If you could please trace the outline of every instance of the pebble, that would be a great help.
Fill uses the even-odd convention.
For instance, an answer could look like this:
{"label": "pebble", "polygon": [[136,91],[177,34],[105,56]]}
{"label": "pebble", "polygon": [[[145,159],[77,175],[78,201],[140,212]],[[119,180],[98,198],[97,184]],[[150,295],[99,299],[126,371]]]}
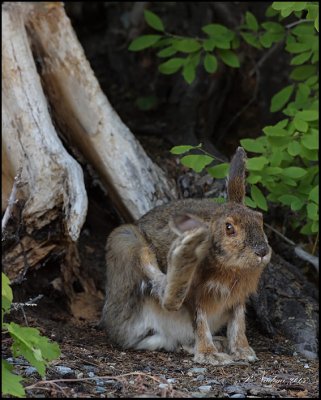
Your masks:
{"label": "pebble", "polygon": [[196,378],[196,381],[203,381],[205,377],[205,376],[201,374],[202,375],[198,375]]}
{"label": "pebble", "polygon": [[211,384],[219,385],[222,383],[215,379],[211,379],[213,380],[208,380],[207,383],[213,385]]}
{"label": "pebble", "polygon": [[244,393],[244,389],[242,387],[235,385],[232,385],[224,387],[224,392],[228,393],[229,394],[237,394]]}
{"label": "pebble", "polygon": [[162,383],[160,383],[159,386],[160,389],[167,389],[168,388],[168,384]]}
{"label": "pebble", "polygon": [[89,376],[87,377],[93,378],[95,375],[95,373],[91,371],[90,372],[89,371],[87,375]]}
{"label": "pebble", "polygon": [[78,372],[76,376],[78,380],[79,379],[80,379],[84,377],[84,376],[83,372],[79,372],[79,374]]}
{"label": "pebble", "polygon": [[102,393],[106,392],[106,388],[105,388],[101,386],[96,386],[96,393]]}
{"label": "pebble", "polygon": [[176,383],[176,379],[174,378],[169,378],[168,377],[167,382],[171,384],[172,383]]}
{"label": "pebble", "polygon": [[293,356],[297,356],[298,354],[295,350],[293,353]]}
{"label": "pebble", "polygon": [[305,363],[304,368],[308,369],[306,368],[310,368],[308,364],[306,364]]}
{"label": "pebble", "polygon": [[97,371],[97,367],[90,365],[83,365],[83,368],[88,372],[95,372]]}
{"label": "pebble", "polygon": [[245,396],[246,395],[239,393],[237,393],[232,395],[231,394],[230,398],[244,398]]}
{"label": "pebble", "polygon": [[61,375],[65,375],[73,372],[73,370],[71,368],[63,366],[56,366],[55,368],[57,372]]}
{"label": "pebble", "polygon": [[208,392],[210,391],[212,387],[209,385],[205,385],[198,387],[199,391],[204,392]]}
{"label": "pebble", "polygon": [[36,372],[37,372],[37,369],[33,367],[29,366],[31,367],[26,368],[25,372],[24,370],[25,375],[29,376],[30,375],[31,375]]}
{"label": "pebble", "polygon": [[197,367],[189,369],[188,373],[189,372],[194,373],[198,373],[200,374],[205,373],[207,372],[207,368],[202,368]]}

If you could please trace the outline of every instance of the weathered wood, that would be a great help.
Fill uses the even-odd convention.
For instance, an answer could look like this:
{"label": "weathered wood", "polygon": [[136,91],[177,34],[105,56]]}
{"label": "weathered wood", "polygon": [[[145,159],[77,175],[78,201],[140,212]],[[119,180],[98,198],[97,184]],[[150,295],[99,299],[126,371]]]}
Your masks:
{"label": "weathered wood", "polygon": [[[24,23],[26,13],[31,4],[7,3],[3,5],[2,22],[2,135],[3,151],[5,155],[5,167],[8,178],[6,182],[8,187],[10,180],[21,169],[21,179],[25,184],[22,189],[25,201],[23,212],[23,220],[29,232],[35,229],[39,229],[50,222],[48,215],[53,218],[57,216],[49,212],[55,207],[63,213],[66,226],[66,232],[72,240],[76,240],[85,219],[87,207],[87,197],[84,185],[82,171],[79,165],[65,150],[52,123],[47,104],[29,45]],[[7,199],[3,199],[4,204]]]}
{"label": "weathered wood", "polygon": [[122,216],[129,221],[138,218],[155,206],[161,204],[177,197],[176,191],[173,183],[169,182],[162,170],[151,161],[135,138],[113,109],[108,100],[102,91],[94,74],[75,35],[70,22],[61,3],[48,7],[40,3],[33,6],[33,12],[29,14],[28,28],[34,54],[39,61],[39,71],[58,126],[70,143],[77,148],[98,173],[104,185],[108,188],[110,197]]}

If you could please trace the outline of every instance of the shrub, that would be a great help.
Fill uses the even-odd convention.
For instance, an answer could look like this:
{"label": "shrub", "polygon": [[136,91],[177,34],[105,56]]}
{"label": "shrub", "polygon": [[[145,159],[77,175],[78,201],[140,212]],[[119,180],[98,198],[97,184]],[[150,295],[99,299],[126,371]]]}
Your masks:
{"label": "shrub", "polygon": [[[202,27],[205,38],[191,38],[174,35],[166,31],[163,23],[157,15],[150,11],[145,10],[145,20],[150,27],[156,30],[159,34],[139,36],[130,44],[129,50],[138,51],[151,47],[157,49],[157,57],[168,59],[159,65],[159,71],[164,74],[173,74],[180,71],[186,82],[190,84],[194,81],[197,67],[202,63],[207,73],[215,73],[222,62],[233,69],[241,66],[236,50],[240,47],[241,40],[260,50],[268,49],[282,41],[285,51],[291,55],[290,64],[293,68],[289,77],[290,83],[272,97],[270,112],[281,112],[285,117],[275,125],[263,127],[263,135],[255,139],[242,139],[241,144],[245,150],[254,154],[247,161],[248,176],[246,181],[251,184],[251,193],[246,198],[246,204],[251,207],[258,207],[264,210],[268,210],[268,201],[279,204],[291,210],[293,228],[299,228],[301,233],[308,235],[317,234],[319,217],[318,208],[319,171],[318,164],[318,97],[319,93],[318,74],[318,39],[319,24],[318,15],[319,7],[317,2],[273,2],[266,10],[267,21],[260,24],[251,12],[245,12],[243,24],[233,31],[220,24],[213,23]],[[181,159],[181,163],[200,173],[204,168],[215,178],[225,177],[228,172],[228,164],[222,164],[212,167],[208,167],[215,158],[209,154],[205,153],[200,146],[177,146],[172,149],[172,154],[184,154],[196,148],[200,154],[185,154]],[[289,23],[285,21],[290,15],[296,21]]]}

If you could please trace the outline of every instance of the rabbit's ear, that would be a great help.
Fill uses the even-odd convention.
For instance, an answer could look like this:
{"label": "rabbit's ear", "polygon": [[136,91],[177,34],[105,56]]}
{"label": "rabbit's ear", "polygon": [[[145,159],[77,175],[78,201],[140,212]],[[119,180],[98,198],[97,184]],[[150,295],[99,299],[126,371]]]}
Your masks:
{"label": "rabbit's ear", "polygon": [[228,199],[230,201],[238,203],[244,203],[245,193],[245,169],[246,153],[242,147],[238,147],[235,154],[231,160],[227,187]]}
{"label": "rabbit's ear", "polygon": [[177,235],[181,235],[185,232],[194,229],[200,228],[202,227],[207,228],[207,225],[203,220],[196,216],[188,213],[183,213],[185,214],[178,214],[172,217],[169,222],[169,225],[173,232],[177,234]]}

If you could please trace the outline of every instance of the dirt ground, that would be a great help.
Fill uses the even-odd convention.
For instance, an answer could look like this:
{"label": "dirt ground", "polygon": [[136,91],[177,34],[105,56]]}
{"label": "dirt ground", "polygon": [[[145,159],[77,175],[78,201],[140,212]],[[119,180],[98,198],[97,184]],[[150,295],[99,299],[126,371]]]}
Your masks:
{"label": "dirt ground", "polygon": [[[56,299],[43,298],[36,307],[25,307],[24,312],[29,325],[39,327],[41,332],[59,343],[62,353],[59,359],[52,362],[47,370],[46,378],[42,380],[38,373],[22,359],[12,359],[10,349],[10,338],[3,337],[3,356],[15,365],[15,370],[25,377],[24,383],[28,397],[157,397],[229,397],[233,398],[248,397],[254,398],[267,397],[319,397],[318,361],[307,360],[293,353],[290,342],[279,336],[270,339],[261,334],[255,326],[248,326],[248,337],[259,358],[255,363],[220,367],[196,364],[192,360],[192,356],[184,352],[177,353],[123,350],[112,346],[108,341],[106,334],[95,327],[95,323],[74,320]],[[16,322],[24,323],[24,316],[20,310],[11,314]]]}

